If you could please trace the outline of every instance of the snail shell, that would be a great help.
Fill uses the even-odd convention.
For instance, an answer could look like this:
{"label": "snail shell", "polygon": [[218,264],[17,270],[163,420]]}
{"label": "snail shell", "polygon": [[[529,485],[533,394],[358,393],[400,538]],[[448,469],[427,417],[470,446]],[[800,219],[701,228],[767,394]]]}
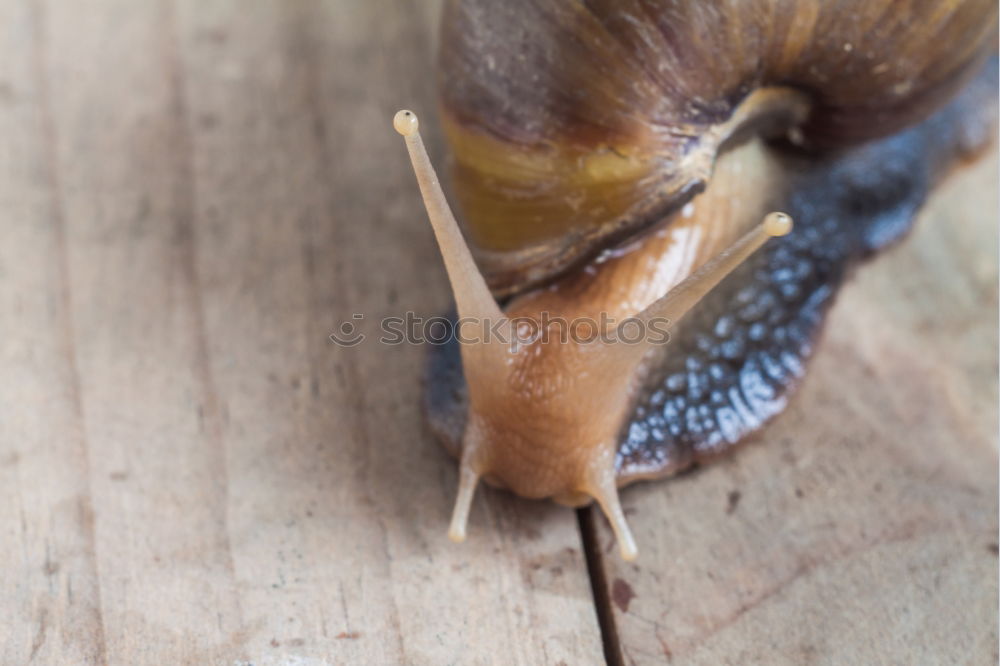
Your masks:
{"label": "snail shell", "polygon": [[441,30],[440,89],[443,124],[454,156],[453,183],[468,237],[488,282],[496,294],[506,295],[543,282],[656,223],[706,187],[716,155],[739,128],[794,130],[793,138],[811,149],[842,147],[894,133],[937,109],[978,67],[996,29],[997,5],[990,0],[887,2],[883,0],[742,0],[738,2],[661,0],[511,1],[468,0],[447,5]]}
{"label": "snail shell", "polygon": [[[730,447],[779,411],[801,374],[823,315],[850,265],[902,234],[942,166],[988,137],[995,73],[979,78],[956,102],[914,129],[898,132],[944,104],[982,62],[995,26],[996,6],[979,0],[946,3],[792,2],[525,2],[455,2],[444,13],[441,74],[442,117],[455,159],[454,180],[468,245],[443,197],[409,111],[396,116],[396,127],[404,134],[455,295],[459,320],[455,332],[474,341],[434,349],[428,369],[427,407],[432,426],[461,461],[459,492],[449,535],[461,541],[474,488],[480,478],[528,497],[550,497],[572,506],[596,500],[609,518],[626,559],[638,552],[618,502],[617,487],[636,479],[664,476]],[[552,314],[567,318],[611,316],[598,344],[517,336],[518,327]],[[624,344],[623,318],[648,326],[669,320],[670,344]],[[517,345],[488,340],[489,324],[498,324]],[[751,137],[785,137],[783,149]]]}

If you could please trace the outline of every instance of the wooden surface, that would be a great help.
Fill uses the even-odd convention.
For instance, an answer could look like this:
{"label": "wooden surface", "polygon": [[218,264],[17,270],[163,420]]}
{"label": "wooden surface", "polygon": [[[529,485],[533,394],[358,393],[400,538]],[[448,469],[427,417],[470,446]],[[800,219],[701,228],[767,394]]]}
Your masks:
{"label": "wooden surface", "polygon": [[[484,489],[475,500],[468,543],[456,547],[445,538],[456,468],[427,433],[419,409],[420,346],[334,346],[326,337],[356,311],[371,321],[407,311],[434,314],[449,304],[446,280],[390,115],[403,104],[424,110],[433,158],[443,155],[433,119],[432,49],[435,3],[351,1],[105,0],[83,3],[0,0],[0,637],[0,664],[575,664],[602,663],[605,642],[615,661],[694,663],[991,663],[996,646],[996,158],[953,179],[913,239],[861,273],[842,295],[804,391],[759,441],[724,463],[669,483],[638,486],[623,493],[643,553],[637,566],[625,566],[609,552],[610,536],[597,518],[596,604],[576,513]],[[597,611],[611,615],[602,637]]]}
{"label": "wooden surface", "polygon": [[860,270],[839,296],[805,383],[786,411],[733,457],[665,484],[644,484],[625,491],[622,500],[641,549],[640,561],[629,565],[614,556],[611,529],[598,520],[608,594],[625,663],[655,663],[670,656],[676,664],[994,664],[997,660],[997,273],[996,154],[987,155],[975,168],[952,176],[925,209],[912,236]]}

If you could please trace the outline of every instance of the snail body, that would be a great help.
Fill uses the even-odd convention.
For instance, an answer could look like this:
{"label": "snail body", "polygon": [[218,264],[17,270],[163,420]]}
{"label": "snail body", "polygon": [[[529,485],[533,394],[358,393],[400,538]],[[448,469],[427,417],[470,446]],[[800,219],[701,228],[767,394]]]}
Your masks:
{"label": "snail body", "polygon": [[[822,3],[763,1],[725,4],[663,2],[461,2],[448,5],[442,33],[442,117],[455,154],[455,184],[465,223],[465,237],[453,217],[424,151],[412,112],[399,112],[395,124],[406,140],[454,292],[461,340],[433,350],[428,368],[427,409],[432,427],[461,462],[459,490],[449,535],[461,541],[474,489],[479,478],[526,496],[579,505],[596,499],[609,519],[626,559],[638,552],[620,507],[617,488],[633,480],[664,476],[730,448],[783,408],[787,392],[799,381],[826,309],[849,267],[902,233],[941,167],[969,148],[961,128],[985,123],[989,84],[979,81],[955,103],[915,129],[854,148],[925,117],[967,78],[982,59],[996,7],[974,0],[941,6],[912,1],[904,21],[872,11],[870,3],[841,3],[848,21]],[[935,60],[910,49],[916,34],[959,40],[962,46]],[[591,322],[592,336],[549,336],[551,319]],[[790,137],[799,150],[778,150],[761,138]],[[903,53],[890,58],[879,38],[893,37]],[[669,326],[669,342],[647,335],[658,323]],[[627,341],[625,321],[644,329],[645,336]],[[719,24],[719,35],[705,29],[710,18]],[[507,337],[490,341],[491,325]]]}

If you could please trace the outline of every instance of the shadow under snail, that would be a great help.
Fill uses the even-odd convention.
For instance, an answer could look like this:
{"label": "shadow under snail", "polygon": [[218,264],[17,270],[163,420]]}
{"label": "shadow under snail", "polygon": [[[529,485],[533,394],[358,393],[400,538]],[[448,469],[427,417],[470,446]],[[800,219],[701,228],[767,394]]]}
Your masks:
{"label": "shadow under snail", "polygon": [[[425,401],[431,427],[460,462],[459,486],[449,536],[461,542],[475,488],[480,479],[530,498],[548,498],[575,507],[597,500],[611,524],[625,560],[638,552],[619,502],[617,490],[632,481],[665,477],[728,450],[781,411],[799,381],[835,292],[855,264],[904,235],[932,185],[958,160],[971,157],[988,143],[994,131],[997,67],[990,51],[996,39],[997,7],[993,0],[840,1],[768,0],[686,2],[679,0],[465,0],[447,4],[441,28],[440,89],[442,119],[454,159],[453,180],[464,223],[460,229],[444,197],[410,111],[399,111],[393,123],[405,140],[454,294],[458,318],[450,343],[432,349],[427,369]],[[555,321],[591,321],[593,336],[546,335]],[[651,330],[656,322],[669,324],[669,336],[627,337],[627,326]]]}

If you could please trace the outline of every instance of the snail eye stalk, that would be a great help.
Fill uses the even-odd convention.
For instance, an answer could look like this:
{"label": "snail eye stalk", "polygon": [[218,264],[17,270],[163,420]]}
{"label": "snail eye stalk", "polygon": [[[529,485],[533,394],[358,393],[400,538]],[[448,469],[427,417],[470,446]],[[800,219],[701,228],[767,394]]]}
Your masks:
{"label": "snail eye stalk", "polygon": [[[488,332],[492,325],[498,324],[509,333],[510,323],[497,304],[474,260],[444,194],[420,136],[417,116],[410,110],[399,110],[393,120],[393,126],[404,138],[421,194],[449,277],[459,316],[464,322],[462,334],[468,336],[467,326],[475,327],[479,343],[462,345],[461,350],[465,371],[472,394],[480,387],[502,381],[506,376],[506,361],[510,350],[503,341],[504,335],[493,337]],[[463,447],[459,475],[459,486],[448,536],[454,542],[464,542],[469,510],[481,472],[473,459],[479,448],[467,434]]]}
{"label": "snail eye stalk", "polygon": [[[686,314],[707,294],[769,239],[786,235],[792,230],[793,222],[789,215],[779,212],[771,212],[760,223],[636,316],[641,322],[648,323],[655,318],[663,318],[674,324]],[[597,501],[615,533],[623,559],[631,562],[637,555],[637,547],[621,508],[617,490],[613,463],[601,462],[596,465],[595,473],[586,490]],[[610,384],[613,376],[629,376],[646,351],[655,343],[649,342],[634,345],[613,342],[604,349],[604,353],[596,355],[594,362]],[[616,336],[620,341],[622,332],[620,327]]]}
{"label": "snail eye stalk", "polygon": [[783,212],[771,212],[756,226],[676,286],[637,315],[638,320],[646,323],[655,318],[667,319],[674,325],[684,316],[707,294],[769,239],[786,235],[791,232],[793,225],[792,217]]}
{"label": "snail eye stalk", "polygon": [[460,317],[497,321],[504,318],[473,258],[440,185],[437,175],[430,161],[420,135],[418,117],[410,110],[400,110],[394,117],[393,126],[404,138],[428,216],[432,225],[447,271]]}

